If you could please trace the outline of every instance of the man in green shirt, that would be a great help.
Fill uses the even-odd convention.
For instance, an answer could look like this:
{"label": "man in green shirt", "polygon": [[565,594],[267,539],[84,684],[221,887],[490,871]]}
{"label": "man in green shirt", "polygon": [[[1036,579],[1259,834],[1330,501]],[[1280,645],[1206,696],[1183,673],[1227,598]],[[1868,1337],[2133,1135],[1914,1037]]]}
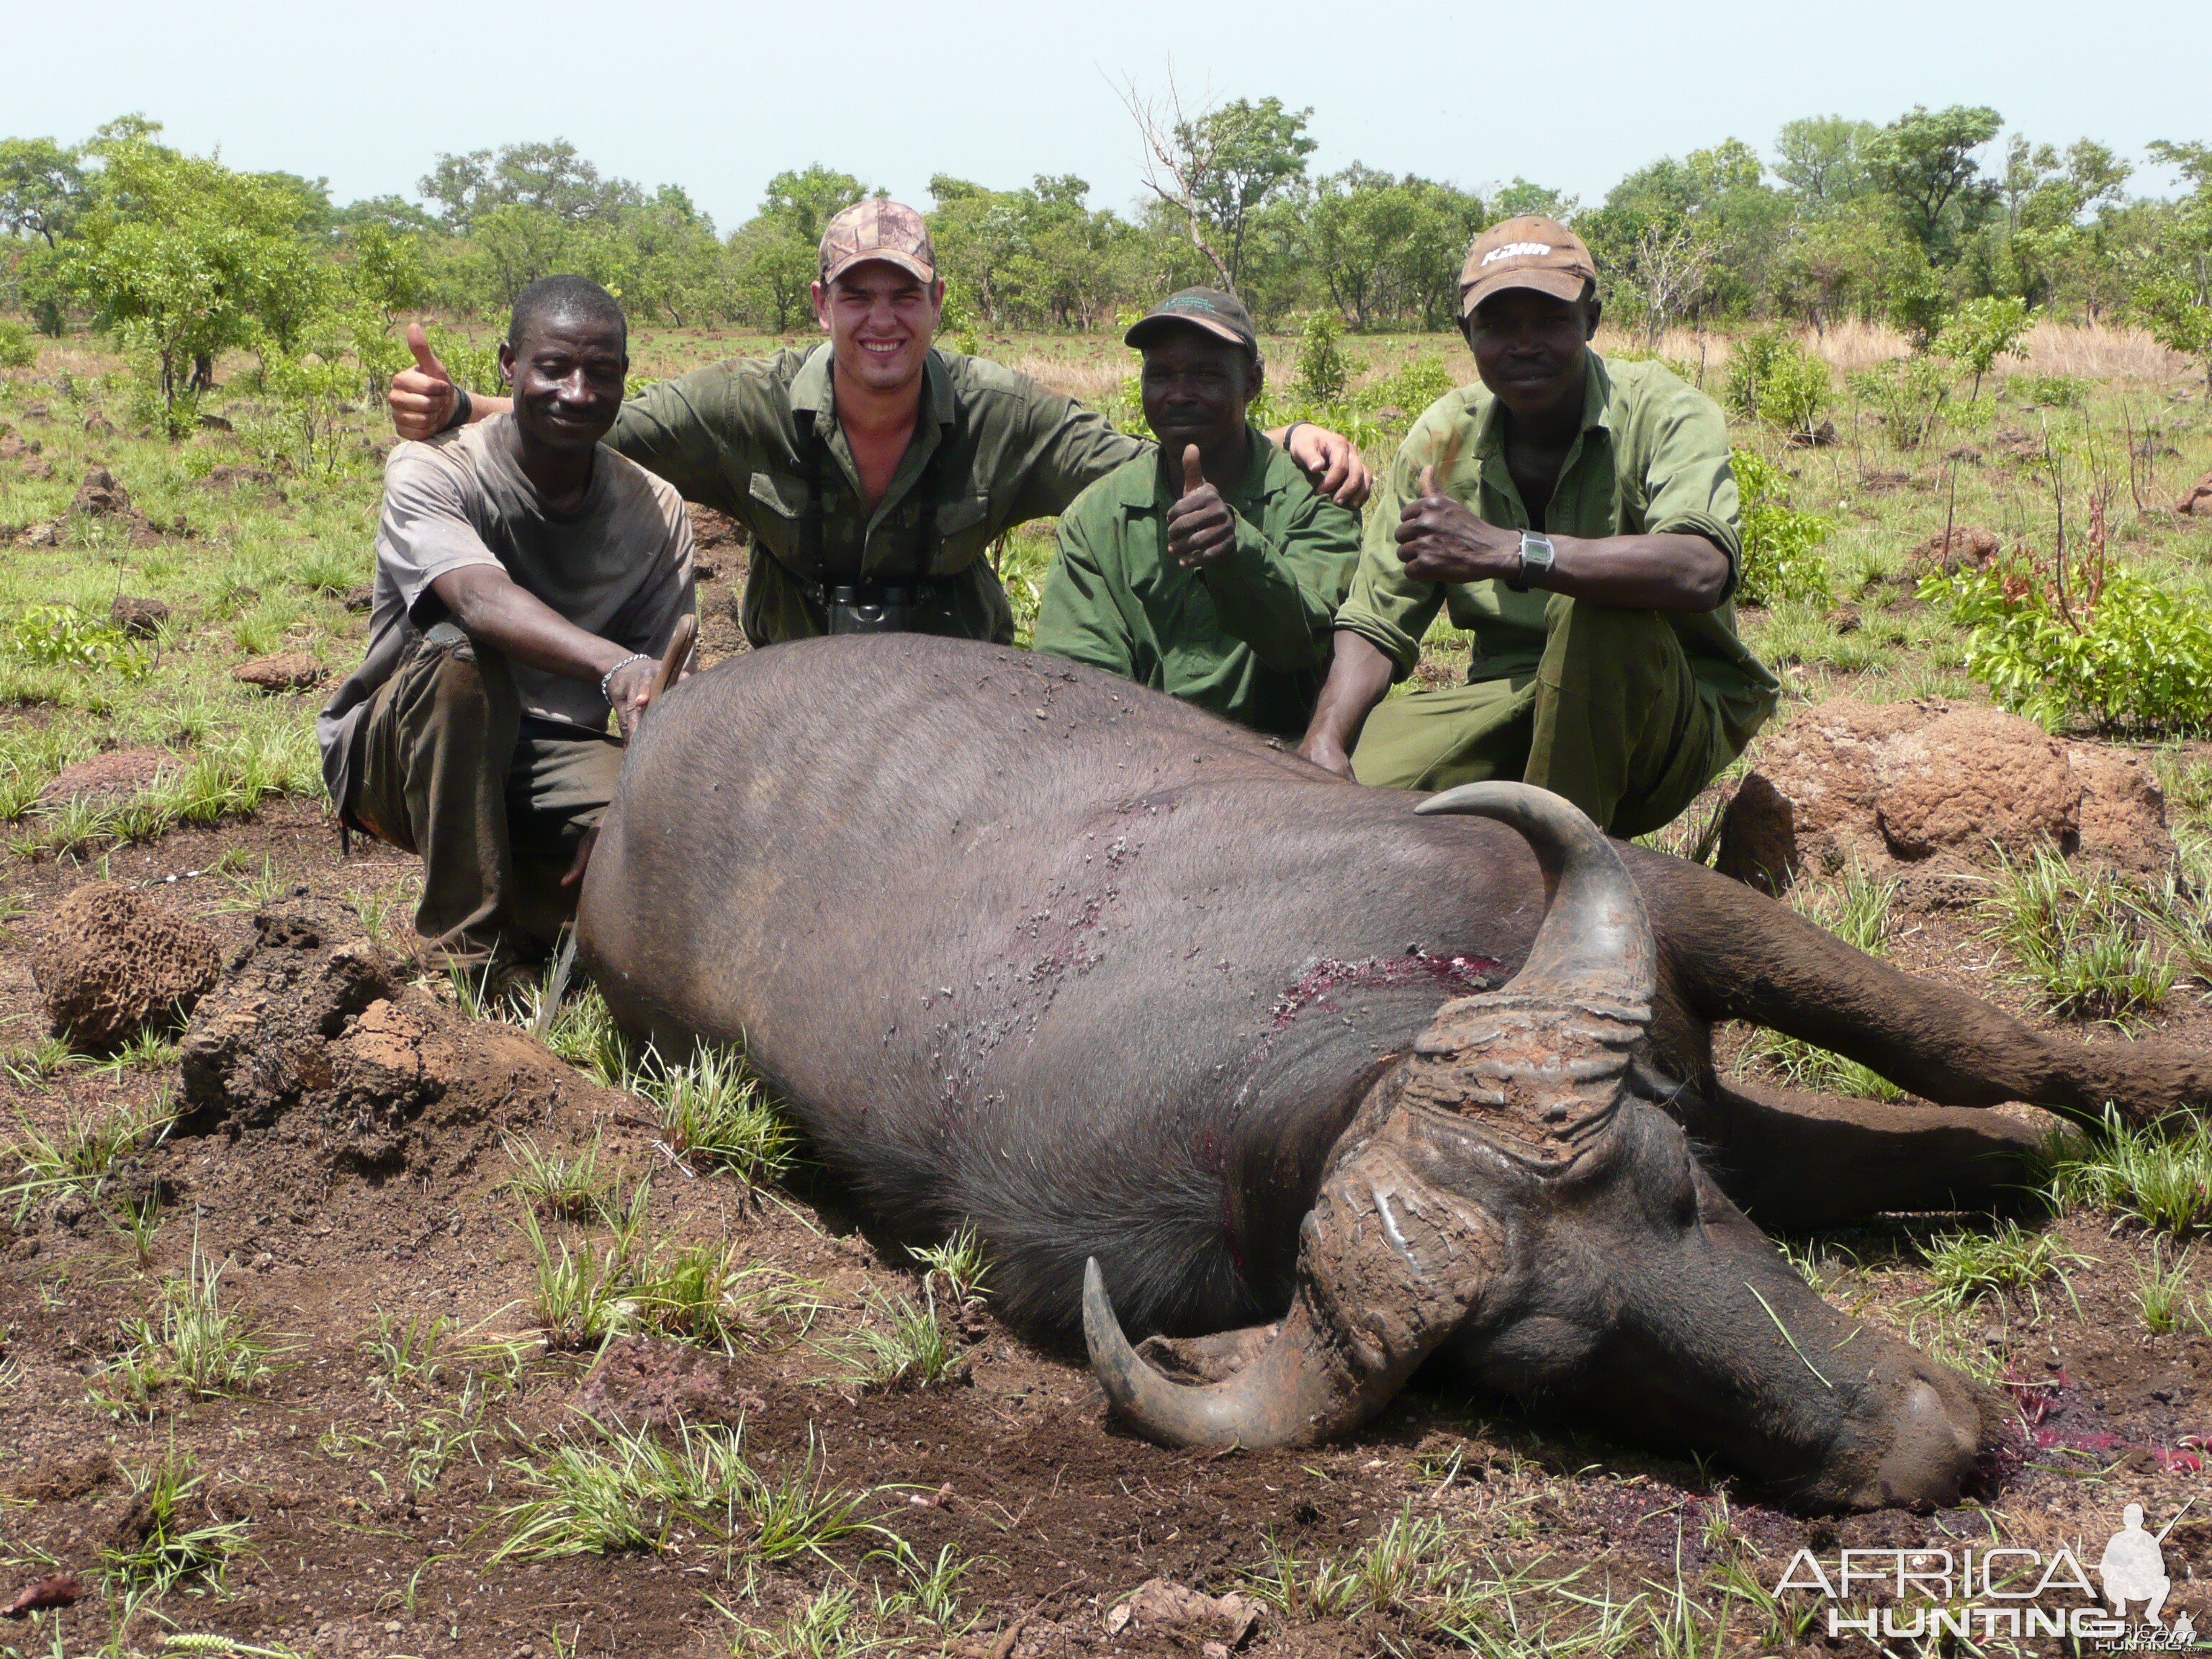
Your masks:
{"label": "man in green shirt", "polygon": [[1161,446],[1091,484],[1059,520],[1058,553],[1047,581],[1036,633],[1036,649],[1108,670],[1269,734],[1296,739],[1306,728],[1328,659],[1333,617],[1349,585],[1358,552],[1358,520],[1347,509],[1318,495],[1284,452],[1249,423],[1246,411],[1264,382],[1256,332],[1245,306],[1226,292],[1193,288],[1171,295],[1127,331],[1126,343],[1143,352],[1142,394],[1146,418]]}
{"label": "man in green shirt", "polygon": [[[1563,794],[1617,836],[1645,833],[1670,822],[1743,747],[1776,707],[1779,684],[1735,636],[1730,601],[1741,552],[1725,420],[1712,402],[1656,363],[1608,364],[1589,348],[1600,319],[1594,266],[1581,240],[1555,221],[1527,215],[1478,235],[1462,273],[1462,322],[1481,381],[1439,398],[1408,432],[1377,495],[1350,598],[1337,616],[1333,667],[1300,751],[1321,765],[1370,784],[1431,790],[1490,778],[1517,778]],[[1476,640],[1465,685],[1384,699],[1391,683],[1409,674],[1440,606]]]}
{"label": "man in green shirt", "polygon": [[[823,235],[813,303],[830,343],[709,367],[655,386],[626,403],[608,443],[677,487],[684,498],[726,513],[750,530],[754,544],[741,620],[754,646],[835,632],[907,629],[1012,642],[1012,606],[985,553],[1012,526],[1060,512],[1089,484],[1147,449],[1100,416],[994,363],[933,349],[945,293],[922,216],[897,203],[872,199],[836,215]],[[461,394],[413,328],[417,367],[396,376],[388,398],[402,437],[417,438],[504,409],[504,400]],[[1364,501],[1371,479],[1347,439],[1307,426],[1300,428],[1293,456],[1348,503]]]}

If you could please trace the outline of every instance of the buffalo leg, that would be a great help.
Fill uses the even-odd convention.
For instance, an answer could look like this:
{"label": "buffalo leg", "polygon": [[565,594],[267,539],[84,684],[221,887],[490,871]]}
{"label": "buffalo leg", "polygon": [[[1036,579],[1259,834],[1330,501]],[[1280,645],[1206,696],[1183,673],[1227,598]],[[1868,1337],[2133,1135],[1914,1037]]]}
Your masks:
{"label": "buffalo leg", "polygon": [[2132,1122],[2147,1122],[2178,1107],[2212,1104],[2212,1051],[2160,1040],[2087,1043],[2037,1032],[1980,999],[1911,975],[1856,950],[1780,904],[1702,866],[1641,854],[1632,864],[1688,1012],[1707,1022],[1739,1018],[1789,1034],[1869,1066],[1922,1098],[1966,1108],[2023,1100],[2093,1125],[2100,1122],[2108,1102]]}
{"label": "buffalo leg", "polygon": [[1673,1108],[1698,1149],[1699,1159],[1729,1199],[1764,1228],[1801,1231],[1835,1226],[1885,1212],[2000,1209],[2021,1205],[2033,1182],[2040,1133],[2013,1116],[1985,1110],[1893,1104],[1803,1091],[1765,1088],[1708,1077],[1701,1091],[1683,1091]]}

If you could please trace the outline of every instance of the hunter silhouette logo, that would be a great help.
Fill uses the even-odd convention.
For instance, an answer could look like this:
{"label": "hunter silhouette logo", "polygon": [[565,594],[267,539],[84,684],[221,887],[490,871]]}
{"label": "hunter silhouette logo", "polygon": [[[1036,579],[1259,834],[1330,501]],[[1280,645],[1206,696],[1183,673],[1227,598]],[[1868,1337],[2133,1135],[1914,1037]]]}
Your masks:
{"label": "hunter silhouette logo", "polygon": [[[2146,1601],[2143,1617],[2149,1624],[2164,1627],[2160,1615],[2172,1585],[2165,1568],[2162,1541],[2181,1517],[2179,1513],[2156,1535],[2144,1530],[2142,1506],[2131,1503],[2124,1508],[2123,1529],[2112,1536],[2100,1559],[2099,1571],[2105,1595],[2116,1618],[2125,1619],[2130,1601]],[[2195,1635],[2185,1612],[2179,1617],[2170,1635],[2183,1641]]]}
{"label": "hunter silhouette logo", "polygon": [[[2185,1610],[2167,1623],[2162,1615],[2172,1588],[2162,1544],[2191,1505],[2186,1504],[2155,1534],[2145,1528],[2142,1505],[2130,1503],[2096,1563],[2101,1597],[2075,1551],[2063,1546],[2053,1552],[2002,1545],[1963,1550],[1845,1549],[1830,1565],[1807,1550],[1797,1552],[1774,1590],[1814,1590],[1827,1601],[1825,1631],[1831,1640],[1857,1634],[1875,1643],[1950,1635],[1966,1641],[2069,1637],[2092,1651],[2177,1651],[2195,1645],[2197,1632]],[[2130,1624],[2129,1608],[2139,1603],[2141,1623]],[[1882,1595],[1887,1604],[1862,1600],[1870,1594]]]}

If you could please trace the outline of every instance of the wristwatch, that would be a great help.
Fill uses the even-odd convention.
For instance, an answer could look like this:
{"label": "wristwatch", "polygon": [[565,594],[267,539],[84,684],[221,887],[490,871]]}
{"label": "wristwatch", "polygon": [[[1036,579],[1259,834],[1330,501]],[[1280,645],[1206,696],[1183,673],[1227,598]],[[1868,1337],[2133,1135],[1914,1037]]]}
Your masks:
{"label": "wristwatch", "polygon": [[1547,574],[1553,569],[1555,561],[1555,550],[1550,538],[1542,532],[1522,531],[1519,550],[1520,565],[1518,574],[1507,580],[1507,586],[1515,592],[1528,592],[1534,578]]}

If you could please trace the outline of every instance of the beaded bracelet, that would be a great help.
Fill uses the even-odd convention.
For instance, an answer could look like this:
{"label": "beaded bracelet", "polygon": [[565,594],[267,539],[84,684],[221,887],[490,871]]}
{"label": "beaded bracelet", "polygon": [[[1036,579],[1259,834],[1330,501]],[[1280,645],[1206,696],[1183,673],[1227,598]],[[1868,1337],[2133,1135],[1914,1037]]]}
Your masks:
{"label": "beaded bracelet", "polygon": [[618,662],[608,670],[599,681],[599,689],[603,699],[611,703],[610,686],[613,676],[632,663],[651,661],[652,658],[647,653],[635,653]]}

